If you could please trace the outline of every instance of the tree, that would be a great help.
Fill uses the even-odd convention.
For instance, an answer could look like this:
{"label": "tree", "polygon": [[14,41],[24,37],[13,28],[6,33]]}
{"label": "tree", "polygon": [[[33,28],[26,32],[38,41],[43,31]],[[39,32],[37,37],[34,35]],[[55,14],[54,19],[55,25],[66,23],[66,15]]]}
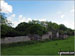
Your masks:
{"label": "tree", "polygon": [[1,17],[0,22],[2,24],[6,24],[7,22],[6,18],[4,13],[0,13],[0,19]]}
{"label": "tree", "polygon": [[19,24],[18,25],[15,29],[17,31],[21,33],[21,35],[27,35],[27,28],[28,28],[34,24],[23,22]]}
{"label": "tree", "polygon": [[10,26],[12,25],[11,21],[10,24],[8,21],[5,13],[0,13],[0,19],[1,17],[0,22],[0,26],[2,24]]}
{"label": "tree", "polygon": [[52,23],[53,27],[52,25],[54,31],[58,31],[59,29],[59,25],[55,23]]}
{"label": "tree", "polygon": [[35,34],[42,35],[46,33],[47,31],[47,29],[39,24],[35,24],[31,26],[27,29],[26,33],[27,31],[28,33],[29,34]]}
{"label": "tree", "polygon": [[17,32],[14,30],[15,29],[11,27],[10,24],[10,22],[9,24],[6,16],[5,15],[7,14],[3,13],[0,13],[0,19],[1,17],[0,23],[1,31],[0,29],[1,35],[2,38],[8,36],[15,36]]}
{"label": "tree", "polygon": [[59,30],[61,30],[66,31],[67,29],[67,27],[65,25],[61,24],[59,26]]}
{"label": "tree", "polygon": [[59,25],[55,23],[49,22],[47,22],[47,27],[48,31],[57,32],[59,29]]}
{"label": "tree", "polygon": [[1,38],[7,37],[8,36],[12,36],[10,37],[15,36],[17,36],[21,34],[15,30],[13,30],[15,29],[10,26],[4,25],[5,24],[1,25]]}
{"label": "tree", "polygon": [[47,22],[47,27],[48,31],[52,31],[52,22]]}
{"label": "tree", "polygon": [[69,28],[68,27],[66,31],[68,35],[74,35],[74,30],[73,30]]}
{"label": "tree", "polygon": [[40,24],[40,21],[36,20],[32,20],[32,21],[27,22],[30,24]]}
{"label": "tree", "polygon": [[19,24],[18,25],[15,29],[19,31],[23,31],[21,32],[25,31],[28,25],[27,23],[23,22]]}

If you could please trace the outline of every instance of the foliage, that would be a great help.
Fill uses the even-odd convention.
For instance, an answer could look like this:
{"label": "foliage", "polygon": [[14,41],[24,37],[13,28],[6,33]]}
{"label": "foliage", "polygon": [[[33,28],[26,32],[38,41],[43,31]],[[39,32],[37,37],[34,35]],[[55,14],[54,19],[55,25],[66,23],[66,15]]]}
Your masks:
{"label": "foliage", "polygon": [[29,26],[27,23],[23,22],[19,24],[18,25],[15,29],[17,31],[21,33],[21,35],[26,35],[26,30]]}
{"label": "foliage", "polygon": [[16,36],[20,35],[20,33],[14,30],[15,29],[11,27],[6,25],[1,25],[1,37],[3,38],[7,36]]}
{"label": "foliage", "polygon": [[5,13],[0,13],[0,27],[2,23],[4,25],[12,26],[12,23],[8,21]]}
{"label": "foliage", "polygon": [[65,25],[61,24],[59,26],[59,30],[61,30],[66,31],[67,29],[67,27]]}
{"label": "foliage", "polygon": [[[69,35],[74,35],[74,30],[71,29],[66,27],[65,25],[61,24],[59,25],[55,23],[51,22],[43,21],[33,20],[27,23],[26,22],[22,22],[19,24],[18,25],[18,26],[14,28],[9,25],[8,21],[7,21],[5,16],[3,15],[5,14],[0,14],[1,20],[2,20],[1,23],[1,35],[2,37],[11,36],[24,36],[30,34],[35,34],[42,35],[48,32],[48,31],[52,31],[54,33],[59,32],[61,34],[65,34],[65,33]],[[4,24],[3,25],[3,23],[4,23]]]}
{"label": "foliage", "polygon": [[68,35],[74,35],[74,30],[73,30],[69,28],[66,30]]}
{"label": "foliage", "polygon": [[0,22],[2,24],[6,24],[7,22],[6,17],[4,13],[0,13],[0,19],[1,17]]}
{"label": "foliage", "polygon": [[27,23],[23,22],[19,24],[18,25],[15,29],[22,32],[26,30],[26,29],[29,25]]}
{"label": "foliage", "polygon": [[46,28],[42,26],[39,24],[35,24],[31,26],[27,29],[27,30],[29,34],[35,34],[42,35],[47,32]]}

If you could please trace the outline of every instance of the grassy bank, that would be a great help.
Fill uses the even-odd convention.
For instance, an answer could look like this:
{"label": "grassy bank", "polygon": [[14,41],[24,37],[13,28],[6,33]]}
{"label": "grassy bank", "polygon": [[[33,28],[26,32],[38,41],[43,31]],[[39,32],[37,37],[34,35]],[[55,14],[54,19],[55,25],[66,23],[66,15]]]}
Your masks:
{"label": "grassy bank", "polygon": [[41,42],[42,41],[38,42],[36,41],[34,42],[35,41],[27,42],[16,43],[14,44],[2,45],[1,52],[2,55],[57,55],[61,48],[62,51],[74,51],[74,37],[72,36],[67,39],[63,40],[62,40],[48,41],[50,40],[46,41],[48,40]]}

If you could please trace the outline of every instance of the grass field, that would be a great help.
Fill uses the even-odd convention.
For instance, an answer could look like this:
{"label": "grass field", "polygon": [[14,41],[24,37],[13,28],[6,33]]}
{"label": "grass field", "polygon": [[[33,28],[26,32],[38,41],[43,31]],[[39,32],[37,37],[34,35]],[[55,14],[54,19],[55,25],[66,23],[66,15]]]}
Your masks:
{"label": "grass field", "polygon": [[63,51],[74,51],[74,37],[72,36],[71,35],[68,39],[64,40],[60,40],[48,41],[50,40],[46,41],[48,40],[44,41],[40,41],[40,42],[35,41],[27,42],[15,43],[6,45],[2,45],[1,50],[1,54],[4,55],[58,55],[59,50],[61,49]]}

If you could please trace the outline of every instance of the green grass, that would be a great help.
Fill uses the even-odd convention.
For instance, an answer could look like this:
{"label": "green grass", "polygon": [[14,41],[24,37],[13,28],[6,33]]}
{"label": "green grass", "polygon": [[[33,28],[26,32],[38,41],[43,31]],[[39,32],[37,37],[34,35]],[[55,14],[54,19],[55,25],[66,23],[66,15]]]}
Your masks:
{"label": "green grass", "polygon": [[44,41],[38,41],[40,42],[35,41],[31,41],[30,43],[30,41],[28,42],[14,43],[13,44],[1,45],[2,46],[1,49],[1,54],[4,55],[58,55],[58,53],[60,50],[61,49],[63,51],[74,51],[74,37],[72,36],[70,37],[65,40],[60,40],[48,41],[50,40],[46,41],[48,40]]}

